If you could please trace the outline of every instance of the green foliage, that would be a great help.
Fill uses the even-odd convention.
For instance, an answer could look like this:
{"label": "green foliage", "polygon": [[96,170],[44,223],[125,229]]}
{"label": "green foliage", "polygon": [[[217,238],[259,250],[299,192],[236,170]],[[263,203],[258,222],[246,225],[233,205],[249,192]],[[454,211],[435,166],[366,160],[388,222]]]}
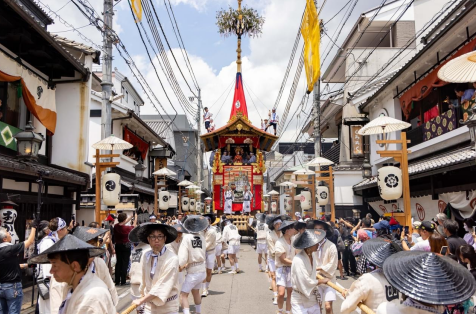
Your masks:
{"label": "green foliage", "polygon": [[[244,6],[241,11],[236,10],[231,7],[228,8],[228,10],[223,9],[217,12],[216,16],[217,20],[216,24],[218,27],[218,32],[225,37],[228,37],[232,35],[247,35],[250,37],[255,37],[259,36],[262,32],[262,28],[265,21],[265,18],[259,15],[257,11],[251,8]],[[238,18],[241,12],[242,16],[242,26],[240,30],[237,26],[238,22]]]}

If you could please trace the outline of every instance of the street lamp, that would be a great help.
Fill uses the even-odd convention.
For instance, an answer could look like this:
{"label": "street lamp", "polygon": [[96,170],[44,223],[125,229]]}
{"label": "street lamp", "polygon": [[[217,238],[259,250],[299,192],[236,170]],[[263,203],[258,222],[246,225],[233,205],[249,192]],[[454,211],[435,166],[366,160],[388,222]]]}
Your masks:
{"label": "street lamp", "polygon": [[142,179],[143,177],[144,170],[146,169],[146,166],[143,165],[142,159],[139,159],[137,165],[134,166],[135,171],[135,175],[136,179]]}
{"label": "street lamp", "polygon": [[43,135],[33,132],[34,128],[30,120],[26,126],[24,131],[20,132],[14,136],[17,142],[17,147],[18,157],[27,160],[32,160],[36,161],[38,157],[38,153],[41,147],[41,145],[44,140]]}

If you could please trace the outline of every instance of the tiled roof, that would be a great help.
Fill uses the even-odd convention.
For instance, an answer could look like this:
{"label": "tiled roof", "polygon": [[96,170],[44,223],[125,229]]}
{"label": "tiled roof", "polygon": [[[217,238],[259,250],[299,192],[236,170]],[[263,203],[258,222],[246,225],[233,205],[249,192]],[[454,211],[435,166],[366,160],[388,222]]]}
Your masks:
{"label": "tiled roof", "polygon": [[71,172],[50,166],[46,166],[35,162],[21,161],[15,158],[10,157],[2,155],[0,155],[0,170],[3,172],[8,172],[21,173],[32,176],[37,177],[39,171],[41,170],[49,173],[47,179],[55,180],[72,183],[74,184],[83,186],[89,184],[89,175],[85,174],[80,175],[74,172]]}
{"label": "tiled roof", "polygon": [[[442,168],[459,164],[473,160],[476,160],[476,152],[472,147],[467,147],[454,150],[447,152],[431,157],[413,162],[409,163],[409,173],[410,177],[417,174],[435,170]],[[353,186],[354,189],[358,187],[359,191],[363,187],[369,187],[377,185],[377,177],[375,176],[368,179],[362,181]]]}
{"label": "tiled roof", "polygon": [[161,137],[168,143],[169,143],[171,147],[175,150],[175,145],[174,134],[171,128],[170,121],[158,120],[151,121],[145,120],[144,122],[157,134]]}
{"label": "tiled roof", "polygon": [[93,48],[82,43],[77,42],[73,40],[67,39],[69,38],[59,36],[59,35],[55,34],[51,35],[57,42],[64,46],[65,46],[77,49],[89,54],[95,53],[98,51],[97,50]]}

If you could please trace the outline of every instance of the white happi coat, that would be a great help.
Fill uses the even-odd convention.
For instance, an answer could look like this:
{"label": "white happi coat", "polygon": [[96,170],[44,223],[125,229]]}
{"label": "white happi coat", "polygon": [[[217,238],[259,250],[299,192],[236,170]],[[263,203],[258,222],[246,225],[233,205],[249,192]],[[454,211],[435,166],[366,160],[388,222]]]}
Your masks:
{"label": "white happi coat", "polygon": [[227,214],[232,214],[232,206],[234,198],[234,194],[233,191],[229,190],[227,192],[226,190],[224,194],[225,200],[225,204],[224,213]]}
{"label": "white happi coat", "polygon": [[300,305],[306,308],[310,308],[318,304],[319,290],[317,289],[318,281],[316,278],[316,269],[317,265],[314,257],[312,266],[310,260],[304,250],[294,257],[291,269],[291,279],[293,291],[291,297],[291,303]]}
{"label": "white happi coat", "polygon": [[215,254],[216,243],[217,235],[216,229],[214,226],[210,226],[204,231],[204,235],[206,244],[206,251],[207,255],[210,254]]}
{"label": "white happi coat", "polygon": [[205,263],[206,259],[206,245],[204,237],[199,233],[194,234],[183,234],[183,239],[179,249],[179,255],[178,253],[179,263],[180,267],[187,265],[187,274],[206,272],[206,267]]}
{"label": "white happi coat", "polygon": [[389,284],[381,269],[377,269],[377,270],[363,275],[357,280],[353,282],[346,297],[341,306],[341,314],[348,314],[355,310],[359,302],[361,302],[376,312],[379,305],[385,302],[391,302],[399,305],[399,292]]}
{"label": "white happi coat", "polygon": [[268,257],[272,259],[275,259],[275,244],[276,242],[279,238],[278,234],[276,234],[275,230],[269,230],[267,237],[268,251]]}
{"label": "white happi coat", "polygon": [[243,212],[249,213],[251,210],[251,201],[253,197],[253,195],[250,190],[243,192]]}
{"label": "white happi coat", "polygon": [[151,250],[150,245],[145,243],[140,242],[132,251],[131,256],[131,265],[129,273],[130,277],[131,290],[131,295],[137,298],[141,297],[140,292],[140,286],[142,282],[142,265],[141,263],[144,258],[145,254],[146,253]]}
{"label": "white happi coat", "polygon": [[[49,236],[44,237],[38,245],[38,254],[42,253],[53,245],[55,244],[56,240]],[[38,305],[40,314],[51,314],[50,305],[50,299],[45,300],[40,296],[38,299]],[[50,286],[51,284],[51,276],[50,272],[51,268],[51,264],[42,264],[38,265],[40,272],[39,278],[50,278]]]}
{"label": "white happi coat", "polygon": [[230,223],[224,227],[223,232],[223,241],[225,242],[229,242],[229,245],[235,246],[240,245],[241,234],[239,236],[239,232],[237,227]]}
{"label": "white happi coat", "polygon": [[[63,313],[72,314],[117,314],[116,309],[112,301],[111,295],[105,283],[97,276],[88,270],[77,287],[74,290],[71,296],[65,305]],[[72,288],[68,287],[67,292]],[[65,294],[65,299],[68,293]]]}
{"label": "white happi coat", "polygon": [[[386,302],[381,304],[380,304],[377,309],[376,314],[433,314],[433,312],[430,312],[422,309],[418,309],[413,307],[406,306],[402,304],[397,304],[392,302],[390,303]],[[444,309],[440,309],[442,310],[438,312],[441,313],[445,310]]]}
{"label": "white happi coat", "polygon": [[181,241],[182,243],[183,238],[181,238],[178,242],[174,241],[168,244],[166,244],[166,247],[171,250],[171,251],[177,255],[180,247]]}
{"label": "white happi coat", "polygon": [[145,304],[146,311],[156,314],[178,313],[179,309],[179,289],[178,284],[179,264],[177,255],[170,250],[166,248],[162,255],[157,256],[157,262],[155,271],[152,277],[151,276],[152,265],[154,264],[153,252],[149,251],[144,255],[141,262],[142,268],[142,283],[140,287],[141,296],[149,295],[153,295],[156,297]]}
{"label": "white happi coat", "polygon": [[336,282],[335,272],[337,268],[338,260],[338,254],[336,246],[330,241],[326,239],[323,245],[318,250],[318,251],[313,253],[313,257],[316,261],[317,267],[323,269],[320,271],[318,271],[319,274],[329,279],[333,282]]}
{"label": "white happi coat", "polygon": [[115,307],[118,303],[118,296],[116,288],[109,271],[108,267],[103,259],[99,257],[95,257],[93,261],[94,265],[91,263],[90,268],[89,266],[88,272],[95,273],[106,285],[111,296],[114,305]]}
{"label": "white happi coat", "polygon": [[256,226],[257,239],[257,243],[260,244],[266,244],[267,240],[267,237],[269,229],[267,224],[258,222]]}

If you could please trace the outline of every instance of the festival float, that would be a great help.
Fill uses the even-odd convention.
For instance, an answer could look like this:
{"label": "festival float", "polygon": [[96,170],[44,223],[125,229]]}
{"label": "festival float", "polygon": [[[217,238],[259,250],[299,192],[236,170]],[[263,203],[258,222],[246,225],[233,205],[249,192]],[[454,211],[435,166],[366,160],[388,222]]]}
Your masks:
{"label": "festival float", "polygon": [[[223,126],[201,136],[206,151],[213,154],[212,170],[213,174],[213,191],[212,210],[218,214],[223,214],[225,203],[225,187],[229,186],[234,194],[232,209],[233,214],[243,211],[243,195],[244,187],[248,186],[253,195],[251,203],[251,215],[264,210],[263,195],[263,175],[266,170],[264,158],[264,153],[270,151],[278,137],[255,126],[249,118],[243,86],[243,79],[241,67],[241,36],[245,34],[253,36],[261,32],[261,27],[264,19],[258,16],[255,10],[245,8],[241,10],[241,0],[238,0],[238,10],[231,10],[218,12],[218,20],[219,32],[225,35],[236,34],[238,38],[237,59],[237,70],[234,94],[229,121]],[[246,162],[245,156],[251,156],[251,162]],[[234,220],[242,221],[238,216]]]}

